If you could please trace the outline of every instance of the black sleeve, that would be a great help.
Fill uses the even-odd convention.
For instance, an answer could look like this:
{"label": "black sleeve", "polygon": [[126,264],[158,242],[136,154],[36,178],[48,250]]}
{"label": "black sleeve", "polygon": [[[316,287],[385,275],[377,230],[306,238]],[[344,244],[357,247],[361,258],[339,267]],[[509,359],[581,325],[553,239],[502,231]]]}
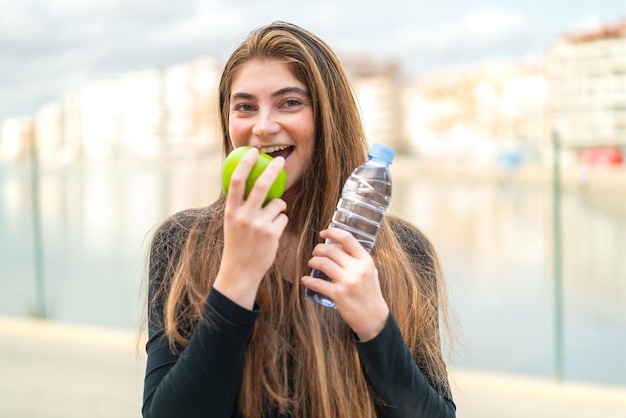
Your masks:
{"label": "black sleeve", "polygon": [[421,370],[413,358],[409,349],[393,316],[390,314],[383,330],[373,339],[363,343],[357,341],[357,348],[366,377],[369,383],[377,397],[377,415],[381,418],[410,418],[414,417],[427,418],[444,418],[456,416],[456,408],[450,393],[446,391],[440,394]]}
{"label": "black sleeve", "polygon": [[204,311],[203,319],[199,321],[186,348],[178,353],[171,350],[162,330],[155,332],[150,336],[147,346],[148,355],[144,388],[144,403],[142,411],[144,418],[179,417],[201,417],[228,418],[232,416],[236,403],[239,386],[244,351],[259,311],[249,311],[240,307],[213,289],[208,296]]}
{"label": "black sleeve", "polygon": [[[416,417],[439,418],[456,416],[456,407],[453,401],[448,382],[443,382],[443,387],[434,383],[427,371],[421,368],[422,360],[412,355],[392,314],[390,314],[384,328],[376,338],[364,343],[357,342],[357,347],[367,380],[377,397],[378,417]],[[431,286],[436,293],[438,263],[436,254],[430,241],[414,226],[399,218],[388,216],[392,229],[410,258],[416,270],[419,271],[425,286]]]}
{"label": "black sleeve", "polygon": [[[180,347],[171,348],[163,329],[163,297],[156,298],[149,306],[149,338],[146,346],[147,360],[144,388],[142,413],[144,418],[187,417],[199,417],[230,418],[235,408],[239,386],[244,352],[259,311],[249,311],[231,301],[216,290],[212,288],[204,305],[202,318],[195,326],[188,344],[184,349]],[[176,241],[177,234],[170,230],[158,235],[157,240],[167,240],[152,248],[160,248],[168,254],[166,258],[161,254],[151,254],[149,278],[149,292],[152,296],[167,272],[164,260],[169,256],[169,262],[177,257],[177,245],[168,245]]]}

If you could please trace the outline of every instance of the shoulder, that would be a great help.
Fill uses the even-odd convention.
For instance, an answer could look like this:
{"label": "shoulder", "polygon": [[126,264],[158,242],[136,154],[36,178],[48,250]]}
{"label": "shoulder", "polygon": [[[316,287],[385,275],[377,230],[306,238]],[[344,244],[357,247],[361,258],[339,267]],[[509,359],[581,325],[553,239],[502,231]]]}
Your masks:
{"label": "shoulder", "polygon": [[148,254],[148,281],[150,285],[150,293],[153,294],[172,278],[191,233],[195,230],[205,230],[204,225],[208,225],[211,219],[215,219],[214,213],[216,209],[215,205],[203,208],[189,209],[178,212],[168,217],[155,227],[152,233]]}
{"label": "shoulder", "polygon": [[168,217],[155,227],[152,233],[149,249],[149,260],[150,276],[163,275],[168,271],[177,265],[179,257],[189,238],[192,231],[198,230],[204,231],[211,220],[216,218],[214,214],[216,210],[215,204],[209,207],[201,208],[187,209],[176,213]]}
{"label": "shoulder", "polygon": [[394,216],[388,216],[388,219],[390,226],[396,237],[402,246],[409,254],[413,255],[426,256],[430,257],[434,256],[434,251],[432,243],[422,231],[409,222],[401,218]]}
{"label": "shoulder", "polygon": [[208,207],[200,208],[187,209],[174,213],[158,224],[154,230],[152,241],[152,247],[163,245],[171,245],[184,242],[192,229],[199,224],[208,223],[214,218],[214,213],[217,209],[215,204]]}
{"label": "shoulder", "polygon": [[435,249],[429,238],[418,228],[406,220],[393,216],[389,216],[388,220],[391,228],[403,249],[408,256],[415,270],[422,275],[430,278],[434,281],[437,281],[440,271],[440,266],[438,257]]}

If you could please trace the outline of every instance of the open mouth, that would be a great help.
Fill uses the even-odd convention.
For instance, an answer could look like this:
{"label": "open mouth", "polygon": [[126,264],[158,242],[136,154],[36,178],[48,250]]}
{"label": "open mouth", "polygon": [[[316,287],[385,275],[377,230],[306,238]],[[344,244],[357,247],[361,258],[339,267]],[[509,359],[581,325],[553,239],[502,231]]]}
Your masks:
{"label": "open mouth", "polygon": [[276,146],[262,147],[260,151],[264,153],[269,155],[274,158],[280,156],[287,159],[289,155],[293,152],[294,148],[293,146],[283,145],[278,145]]}

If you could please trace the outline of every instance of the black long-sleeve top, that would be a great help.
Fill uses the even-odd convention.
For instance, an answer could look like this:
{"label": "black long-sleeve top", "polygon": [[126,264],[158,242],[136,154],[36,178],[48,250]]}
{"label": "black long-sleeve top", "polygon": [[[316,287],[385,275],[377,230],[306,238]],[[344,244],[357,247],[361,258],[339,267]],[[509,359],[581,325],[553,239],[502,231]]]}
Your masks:
{"label": "black long-sleeve top", "polygon": [[[257,306],[252,312],[238,305],[213,288],[206,299],[202,318],[195,327],[188,344],[184,349],[172,351],[162,329],[163,309],[162,303],[150,307],[149,336],[147,347],[147,363],[144,387],[144,402],[142,411],[144,418],[186,417],[239,418],[237,399],[244,353],[253,328],[260,311]],[[405,418],[416,417],[431,418],[455,417],[455,406],[448,388],[437,390],[428,377],[420,369],[406,344],[393,316],[390,314],[382,331],[372,340],[360,343],[355,337],[355,343],[366,378],[377,397],[377,416]],[[162,279],[163,268],[150,268],[150,288],[152,292]],[[160,239],[171,239],[178,232],[162,230]],[[275,412],[269,412],[263,418],[287,418]],[[164,248],[171,250],[176,247],[166,244]],[[156,255],[151,253],[151,259],[156,259]],[[206,319],[211,319],[210,327]]]}

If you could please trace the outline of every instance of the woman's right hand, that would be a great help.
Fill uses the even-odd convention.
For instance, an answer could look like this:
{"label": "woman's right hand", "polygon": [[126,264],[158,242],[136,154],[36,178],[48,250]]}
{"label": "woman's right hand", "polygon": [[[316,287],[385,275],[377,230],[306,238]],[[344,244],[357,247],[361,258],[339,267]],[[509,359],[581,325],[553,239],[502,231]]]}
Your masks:
{"label": "woman's right hand", "polygon": [[219,271],[213,286],[221,293],[243,307],[252,310],[260,282],[275,260],[280,238],[288,222],[287,216],[284,212],[287,207],[286,202],[281,199],[273,199],[263,207],[264,200],[271,186],[284,165],[284,158],[278,157],[270,162],[262,174],[258,177],[247,198],[244,199],[247,178],[258,157],[259,151],[253,147],[242,159],[232,174],[224,212],[224,248]]}

